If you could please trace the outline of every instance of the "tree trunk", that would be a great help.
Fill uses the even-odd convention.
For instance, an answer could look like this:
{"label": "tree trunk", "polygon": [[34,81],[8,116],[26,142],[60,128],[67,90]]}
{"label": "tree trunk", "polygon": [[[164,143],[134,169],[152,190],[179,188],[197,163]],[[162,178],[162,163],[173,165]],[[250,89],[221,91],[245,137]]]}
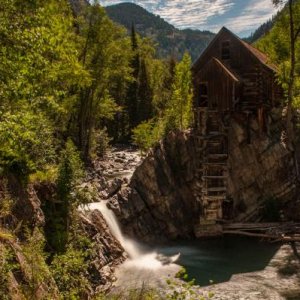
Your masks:
{"label": "tree trunk", "polygon": [[93,94],[90,89],[86,89],[88,90],[83,90],[81,93],[80,100],[80,104],[78,118],[78,146],[81,152],[83,161],[87,163],[89,159],[90,149],[90,143],[92,127],[92,104]]}
{"label": "tree trunk", "polygon": [[293,106],[293,97],[295,77],[296,51],[295,51],[297,36],[298,38],[300,27],[295,31],[294,15],[293,6],[294,0],[289,0],[288,4],[289,8],[290,22],[290,70],[288,86],[288,90],[287,117],[286,121],[287,145],[288,149],[292,151],[294,155],[294,160],[296,168],[296,174],[299,181],[299,174],[298,161],[297,156],[295,150],[295,123],[294,125],[295,112]]}
{"label": "tree trunk", "polygon": [[288,6],[289,4],[290,24],[290,59],[290,70],[288,86],[288,90],[287,117],[286,123],[287,135],[287,147],[292,151],[294,151],[294,138],[295,140],[294,131],[294,120],[293,97],[294,82],[295,72],[295,36],[294,19],[293,4],[293,0],[289,0]]}

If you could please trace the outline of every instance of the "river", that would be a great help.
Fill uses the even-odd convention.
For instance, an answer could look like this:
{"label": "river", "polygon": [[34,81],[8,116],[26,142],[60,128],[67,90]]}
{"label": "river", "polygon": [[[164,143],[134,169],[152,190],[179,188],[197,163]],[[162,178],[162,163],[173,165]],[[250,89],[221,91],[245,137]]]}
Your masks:
{"label": "river", "polygon": [[243,237],[227,236],[217,238],[204,240],[182,241],[177,241],[158,248],[157,252],[162,253],[167,256],[180,252],[181,256],[176,263],[186,268],[188,274],[190,279],[195,278],[197,283],[201,286],[206,286],[212,283],[219,283],[229,281],[231,276],[235,274],[259,271],[264,269],[273,257],[279,248],[279,245],[260,241],[258,239]]}

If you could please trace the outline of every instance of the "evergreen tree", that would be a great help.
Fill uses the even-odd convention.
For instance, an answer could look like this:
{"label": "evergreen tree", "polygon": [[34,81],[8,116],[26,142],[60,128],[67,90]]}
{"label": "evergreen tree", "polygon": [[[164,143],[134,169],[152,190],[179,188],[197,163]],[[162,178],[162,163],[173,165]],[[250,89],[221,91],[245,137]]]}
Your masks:
{"label": "evergreen tree", "polygon": [[140,58],[137,40],[137,36],[135,30],[134,24],[132,24],[131,37],[131,47],[133,55],[131,62],[132,74],[133,80],[129,85],[126,99],[126,103],[129,120],[129,135],[131,134],[131,130],[138,125],[138,91],[139,85],[140,63]]}
{"label": "evergreen tree", "polygon": [[149,77],[147,67],[144,58],[141,62],[140,72],[139,76],[138,97],[138,119],[139,123],[148,120],[152,117],[152,90],[150,86]]}

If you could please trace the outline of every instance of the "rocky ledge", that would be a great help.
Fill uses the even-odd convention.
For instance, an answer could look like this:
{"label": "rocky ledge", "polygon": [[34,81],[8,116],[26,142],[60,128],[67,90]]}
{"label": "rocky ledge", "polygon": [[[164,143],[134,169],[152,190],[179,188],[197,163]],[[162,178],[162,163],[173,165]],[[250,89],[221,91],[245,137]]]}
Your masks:
{"label": "rocky ledge", "polygon": [[213,300],[264,300],[268,299],[273,300],[295,300],[300,299],[300,262],[293,256],[291,248],[289,245],[283,245],[276,254],[265,269],[261,271],[235,275],[227,282],[210,286],[202,289],[204,293],[209,291],[215,294]]}

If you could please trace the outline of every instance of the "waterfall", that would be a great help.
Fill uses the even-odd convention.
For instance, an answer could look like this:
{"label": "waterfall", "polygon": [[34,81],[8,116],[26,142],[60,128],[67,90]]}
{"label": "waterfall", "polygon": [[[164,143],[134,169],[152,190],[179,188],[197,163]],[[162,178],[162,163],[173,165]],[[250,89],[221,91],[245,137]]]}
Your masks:
{"label": "waterfall", "polygon": [[137,243],[125,237],[122,232],[116,217],[113,211],[107,207],[106,202],[102,201],[98,203],[94,203],[89,206],[90,209],[98,209],[102,214],[111,232],[114,236],[120,243],[131,259],[135,259],[141,256],[142,254]]}
{"label": "waterfall", "polygon": [[161,255],[156,252],[148,252],[143,251],[143,247],[138,243],[126,237],[122,232],[116,217],[113,211],[108,208],[105,201],[94,203],[88,205],[88,210],[99,210],[102,214],[111,232],[114,236],[120,243],[126,252],[129,256],[130,261],[127,263],[134,265],[135,267],[151,269],[161,268],[164,265],[174,263],[179,258],[180,254],[175,255],[171,257],[166,257]]}

